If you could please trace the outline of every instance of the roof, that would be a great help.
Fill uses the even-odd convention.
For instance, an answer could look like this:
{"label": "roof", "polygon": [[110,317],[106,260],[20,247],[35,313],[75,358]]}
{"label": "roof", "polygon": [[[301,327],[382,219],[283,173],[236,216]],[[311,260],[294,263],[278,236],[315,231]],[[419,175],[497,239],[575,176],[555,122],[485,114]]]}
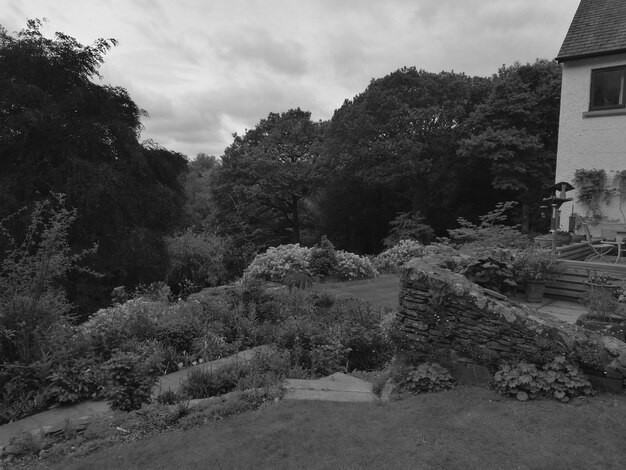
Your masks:
{"label": "roof", "polygon": [[626,52],[626,0],[581,0],[562,46],[557,57],[559,63],[568,60]]}

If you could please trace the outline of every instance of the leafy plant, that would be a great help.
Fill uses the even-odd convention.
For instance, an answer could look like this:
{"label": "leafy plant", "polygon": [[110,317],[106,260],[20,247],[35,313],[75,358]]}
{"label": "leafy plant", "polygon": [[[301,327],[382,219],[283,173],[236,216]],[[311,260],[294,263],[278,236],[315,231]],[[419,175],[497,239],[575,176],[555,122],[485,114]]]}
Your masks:
{"label": "leafy plant", "polygon": [[574,185],[577,189],[578,194],[577,199],[582,205],[588,209],[591,213],[592,220],[598,221],[605,217],[600,208],[602,202],[606,201],[609,194],[607,191],[607,175],[605,169],[576,169],[574,175]]}
{"label": "leafy plant", "polygon": [[314,275],[323,278],[331,274],[336,267],[337,263],[336,252],[334,245],[330,241],[324,234],[321,239],[320,243],[318,247],[313,248],[309,263],[309,268]]}
{"label": "leafy plant", "polygon": [[449,371],[440,365],[435,363],[424,363],[414,367],[410,367],[406,372],[403,378],[399,381],[398,386],[399,390],[415,393],[425,393],[451,389],[455,383]]}
{"label": "leafy plant", "polygon": [[414,258],[423,256],[425,253],[425,247],[419,241],[406,239],[402,239],[395,245],[385,250],[375,257],[373,261],[374,268],[381,272],[399,272],[401,268],[405,263]]}
{"label": "leafy plant", "polygon": [[431,241],[434,237],[434,231],[430,225],[424,223],[425,218],[418,212],[400,212],[389,224],[392,228],[390,229],[389,234],[383,241],[385,247],[390,248],[398,244],[403,240],[408,240],[417,241],[425,244]]}
{"label": "leafy plant", "polygon": [[463,275],[473,282],[483,287],[501,292],[508,291],[518,286],[514,279],[513,266],[509,263],[490,257],[473,260],[460,271]]}
{"label": "leafy plant", "polygon": [[499,202],[494,209],[486,214],[479,217],[479,224],[473,223],[461,217],[457,219],[460,228],[447,230],[450,238],[455,245],[474,251],[479,250],[493,250],[494,248],[519,247],[524,246],[528,243],[527,239],[517,226],[504,225],[507,219],[506,213],[517,205],[515,201]]}
{"label": "leafy plant", "polygon": [[549,250],[544,250],[533,248],[520,251],[516,254],[512,264],[513,269],[516,280],[523,283],[528,281],[551,280],[558,271],[559,261]]}
{"label": "leafy plant", "polygon": [[152,358],[143,356],[139,353],[118,351],[107,361],[102,366],[106,379],[105,397],[112,409],[118,409],[124,411],[129,411],[140,408],[142,404],[150,401],[152,387],[154,386],[158,372],[158,365]]}
{"label": "leafy plant", "polygon": [[222,395],[235,389],[240,379],[248,373],[248,366],[238,364],[234,364],[215,370],[207,368],[198,368],[190,370],[185,381],[182,384],[181,391],[184,395],[194,399],[205,398]]}
{"label": "leafy plant", "polygon": [[587,395],[592,394],[591,384],[585,377],[577,366],[567,362],[564,356],[557,356],[550,362],[538,369],[536,365],[523,362],[515,364],[505,364],[494,375],[494,387],[502,394],[514,396],[519,400],[523,401],[541,396],[552,397],[565,403],[571,398],[582,394]]}

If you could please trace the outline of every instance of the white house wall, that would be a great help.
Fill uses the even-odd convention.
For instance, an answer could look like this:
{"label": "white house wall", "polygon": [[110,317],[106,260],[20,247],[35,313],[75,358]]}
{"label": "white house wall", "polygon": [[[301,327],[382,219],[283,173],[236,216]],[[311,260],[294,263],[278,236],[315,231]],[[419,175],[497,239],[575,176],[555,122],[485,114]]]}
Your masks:
{"label": "white house wall", "polygon": [[[626,53],[625,54],[563,62],[563,69],[556,174],[556,182],[563,181],[573,182],[575,170],[580,168],[589,169],[606,169],[609,185],[615,172],[626,169],[626,114],[602,116],[583,116],[589,108],[592,69],[622,65],[626,65]],[[618,199],[614,197],[602,210],[608,219],[619,219],[620,223],[624,221],[618,207]],[[572,203],[567,203],[562,206],[561,214],[561,228],[567,229],[568,217],[572,212]],[[567,196],[574,197],[574,210],[582,215],[586,213],[585,208],[576,201],[576,191],[570,191]]]}

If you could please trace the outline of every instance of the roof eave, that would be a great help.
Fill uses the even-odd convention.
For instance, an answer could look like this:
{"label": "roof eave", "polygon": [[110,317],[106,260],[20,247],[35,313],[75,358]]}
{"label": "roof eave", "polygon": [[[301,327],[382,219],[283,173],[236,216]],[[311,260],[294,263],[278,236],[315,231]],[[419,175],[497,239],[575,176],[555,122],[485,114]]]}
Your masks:
{"label": "roof eave", "polygon": [[622,48],[618,49],[606,51],[586,53],[582,54],[577,54],[565,56],[558,56],[555,60],[560,63],[568,61],[588,58],[605,56],[610,55],[614,55],[622,53],[626,53],[626,48]]}

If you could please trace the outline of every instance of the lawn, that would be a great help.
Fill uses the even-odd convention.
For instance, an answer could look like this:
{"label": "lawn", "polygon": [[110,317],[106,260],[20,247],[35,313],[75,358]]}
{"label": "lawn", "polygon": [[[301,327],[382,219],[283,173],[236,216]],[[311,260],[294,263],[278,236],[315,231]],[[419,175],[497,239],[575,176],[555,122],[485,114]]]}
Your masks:
{"label": "lawn", "polygon": [[354,297],[366,301],[379,308],[383,308],[398,309],[400,286],[400,276],[395,274],[383,274],[376,278],[351,281],[329,282],[314,283],[314,289],[320,291],[325,291],[339,297]]}
{"label": "lawn", "polygon": [[504,398],[489,390],[474,388],[460,388],[452,391],[426,394],[384,404],[281,401],[254,411],[183,432],[173,432],[111,448],[79,461],[66,460],[57,464],[56,469],[175,469],[307,468],[378,469],[397,468],[428,469],[623,469],[626,461],[626,397],[610,395],[576,399],[566,405],[552,400],[521,402]]}

